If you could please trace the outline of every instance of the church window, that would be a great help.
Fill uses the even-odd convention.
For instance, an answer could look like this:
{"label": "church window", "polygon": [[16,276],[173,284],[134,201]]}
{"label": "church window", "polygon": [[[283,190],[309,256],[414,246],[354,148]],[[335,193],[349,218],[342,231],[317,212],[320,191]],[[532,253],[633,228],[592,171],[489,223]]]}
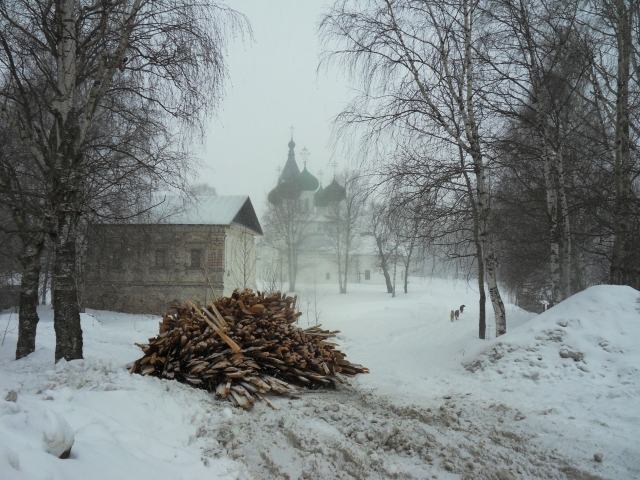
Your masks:
{"label": "church window", "polygon": [[202,267],[202,250],[200,249],[191,249],[190,252],[190,268],[194,269],[198,269]]}
{"label": "church window", "polygon": [[167,267],[166,266],[166,261],[167,257],[166,253],[167,253],[165,249],[157,249],[155,253],[155,266],[159,268]]}
{"label": "church window", "polygon": [[371,274],[370,270],[365,270],[365,280],[370,280],[371,278]]}

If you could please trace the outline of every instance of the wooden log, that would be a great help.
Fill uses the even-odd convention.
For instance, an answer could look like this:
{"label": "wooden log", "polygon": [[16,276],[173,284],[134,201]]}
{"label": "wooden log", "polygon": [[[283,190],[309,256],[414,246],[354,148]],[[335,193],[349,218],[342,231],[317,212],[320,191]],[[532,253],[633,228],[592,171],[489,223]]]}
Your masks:
{"label": "wooden log", "polygon": [[[176,305],[171,313],[163,317],[157,337],[149,339],[148,344],[138,344],[144,355],[132,365],[130,372],[181,381],[196,387],[206,389],[236,405],[248,408],[265,393],[272,391],[283,394],[298,394],[302,387],[315,388],[335,385],[335,380],[343,382],[339,374],[353,375],[370,371],[364,367],[347,361],[336,343],[326,341],[340,332],[321,330],[321,324],[302,330],[293,324],[300,314],[293,309],[298,299],[277,293],[266,296],[247,290],[217,300],[204,309],[188,300],[182,308]],[[231,395],[232,390],[238,397]]]}

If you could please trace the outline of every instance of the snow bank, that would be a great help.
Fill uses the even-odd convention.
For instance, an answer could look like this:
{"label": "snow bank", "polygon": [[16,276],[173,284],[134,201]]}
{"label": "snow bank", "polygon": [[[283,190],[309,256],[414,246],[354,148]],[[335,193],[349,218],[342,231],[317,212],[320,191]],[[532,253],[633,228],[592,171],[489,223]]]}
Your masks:
{"label": "snow bank", "polygon": [[640,293],[631,287],[595,286],[575,295],[520,327],[513,330],[501,337],[474,361],[467,363],[468,370],[487,370],[504,378],[526,378],[544,384],[565,384],[569,381],[577,381],[587,387],[605,387],[606,398],[635,397],[640,393]]}
{"label": "snow bank", "polygon": [[[473,360],[465,364],[475,381],[487,386],[493,394],[490,409],[504,404],[518,407],[545,441],[557,444],[562,452],[580,460],[584,468],[601,468],[601,474],[608,478],[640,478],[640,313],[640,293],[631,287],[615,286],[595,286],[575,295],[496,340]],[[598,466],[604,457],[604,466]],[[504,392],[497,395],[496,388]]]}

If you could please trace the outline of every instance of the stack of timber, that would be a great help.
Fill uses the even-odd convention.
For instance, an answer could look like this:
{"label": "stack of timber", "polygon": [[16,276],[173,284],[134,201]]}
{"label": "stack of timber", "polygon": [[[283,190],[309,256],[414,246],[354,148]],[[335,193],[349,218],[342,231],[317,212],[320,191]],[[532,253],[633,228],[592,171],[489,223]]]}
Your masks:
{"label": "stack of timber", "polygon": [[304,330],[294,325],[301,314],[295,312],[296,299],[277,292],[266,296],[248,289],[241,292],[236,290],[231,297],[223,297],[203,308],[188,300],[183,307],[174,306],[172,313],[164,315],[159,334],[144,345],[137,344],[145,355],[134,363],[130,372],[180,381],[212,392],[238,406],[249,409],[258,398],[275,408],[264,395],[268,392],[284,394],[299,394],[303,387],[311,389],[335,386],[334,380],[340,381],[340,374],[351,376],[361,373],[369,373],[367,368],[349,362],[337,348],[337,344],[327,341],[339,332],[322,330],[319,325]]}

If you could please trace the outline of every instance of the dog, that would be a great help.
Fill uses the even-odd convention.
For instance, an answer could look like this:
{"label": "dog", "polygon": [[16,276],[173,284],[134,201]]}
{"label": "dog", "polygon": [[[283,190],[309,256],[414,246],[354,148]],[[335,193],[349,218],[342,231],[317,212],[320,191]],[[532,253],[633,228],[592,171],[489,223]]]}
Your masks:
{"label": "dog", "polygon": [[454,314],[456,320],[460,319],[459,318],[460,311],[458,310],[456,310]]}
{"label": "dog", "polygon": [[465,305],[461,305],[459,310],[460,314],[462,314],[465,307],[466,307]]}
{"label": "dog", "polygon": [[451,310],[450,315],[450,319],[452,323],[454,320],[454,315],[455,315],[453,310]]}

